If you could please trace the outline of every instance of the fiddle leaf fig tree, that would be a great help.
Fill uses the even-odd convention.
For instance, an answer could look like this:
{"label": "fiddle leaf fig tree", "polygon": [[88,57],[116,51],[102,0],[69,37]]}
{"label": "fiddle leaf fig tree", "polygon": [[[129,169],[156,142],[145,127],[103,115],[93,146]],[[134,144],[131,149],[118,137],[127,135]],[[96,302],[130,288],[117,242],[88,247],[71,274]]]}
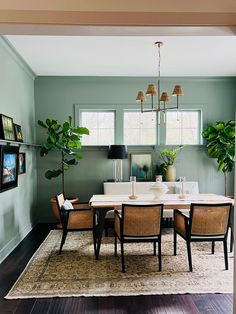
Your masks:
{"label": "fiddle leaf fig tree", "polygon": [[47,118],[45,122],[38,120],[39,125],[46,130],[47,137],[45,143],[41,147],[40,151],[40,155],[43,157],[53,150],[60,152],[61,157],[56,169],[50,169],[45,172],[45,177],[50,180],[50,179],[55,178],[61,175],[62,177],[62,192],[65,193],[64,175],[64,171],[68,170],[72,166],[78,164],[78,160],[83,157],[78,153],[81,148],[81,138],[83,134],[88,135],[90,131],[86,128],[82,127],[76,127],[72,126],[72,117],[69,116],[68,121],[66,121],[62,124],[59,124],[57,120]]}
{"label": "fiddle leaf fig tree", "polygon": [[233,170],[235,154],[235,120],[231,120],[227,122],[219,121],[214,125],[210,125],[206,127],[202,133],[203,138],[205,138],[207,142],[207,150],[210,157],[217,159],[218,167],[218,171],[222,171],[224,175],[225,181],[225,196],[227,191],[227,174]]}

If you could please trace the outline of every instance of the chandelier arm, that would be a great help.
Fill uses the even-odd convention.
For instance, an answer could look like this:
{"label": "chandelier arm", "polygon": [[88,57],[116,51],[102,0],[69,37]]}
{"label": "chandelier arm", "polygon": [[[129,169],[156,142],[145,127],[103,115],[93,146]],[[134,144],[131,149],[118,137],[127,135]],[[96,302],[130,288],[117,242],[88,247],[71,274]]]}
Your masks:
{"label": "chandelier arm", "polygon": [[158,74],[157,89],[158,87],[157,96],[158,110],[162,109],[161,108],[160,103],[160,84],[161,68],[161,54],[160,49],[161,45],[162,44],[158,43]]}
{"label": "chandelier arm", "polygon": [[[158,61],[157,80],[156,85],[154,84],[149,84],[146,93],[147,96],[151,96],[151,109],[144,110],[143,102],[145,101],[145,95],[143,91],[139,91],[136,100],[141,102],[141,113],[148,112],[157,112],[158,114],[157,119],[158,117],[158,124],[160,124],[160,113],[163,112],[164,114],[164,122],[166,121],[165,117],[167,109],[168,110],[177,110],[177,119],[178,121],[179,100],[179,96],[183,96],[184,94],[181,85],[175,85],[174,89],[172,93],[172,96],[176,96],[177,98],[176,106],[174,106],[168,107],[165,103],[169,101],[169,97],[167,92],[166,91],[161,93],[161,47],[163,43],[158,41],[154,43],[158,50]],[[154,99],[154,98],[154,96],[157,96],[157,107]],[[164,102],[162,105],[162,101]]]}

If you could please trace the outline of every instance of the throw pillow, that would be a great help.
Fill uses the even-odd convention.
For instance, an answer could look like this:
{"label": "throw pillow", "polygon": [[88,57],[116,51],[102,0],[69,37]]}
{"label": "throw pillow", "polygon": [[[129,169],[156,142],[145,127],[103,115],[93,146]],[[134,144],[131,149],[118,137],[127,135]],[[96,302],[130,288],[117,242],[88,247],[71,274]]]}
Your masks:
{"label": "throw pillow", "polygon": [[62,206],[64,210],[68,210],[73,209],[73,206],[71,202],[67,200],[65,200]]}

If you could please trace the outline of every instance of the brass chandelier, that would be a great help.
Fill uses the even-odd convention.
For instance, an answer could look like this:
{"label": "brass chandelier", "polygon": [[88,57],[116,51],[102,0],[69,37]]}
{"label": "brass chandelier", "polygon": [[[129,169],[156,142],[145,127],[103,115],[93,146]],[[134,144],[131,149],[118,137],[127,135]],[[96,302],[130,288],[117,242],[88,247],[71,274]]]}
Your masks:
{"label": "brass chandelier", "polygon": [[[161,93],[160,81],[161,75],[161,65],[161,55],[160,51],[163,44],[163,42],[155,42],[155,46],[157,46],[158,50],[158,67],[157,86],[154,84],[149,84],[145,95],[144,91],[142,90],[138,92],[136,99],[137,102],[140,102],[141,106],[141,111],[142,113],[147,112],[158,112],[158,122],[159,120],[159,112],[163,112],[164,114],[164,122],[165,120],[165,114],[166,110],[170,109],[174,109],[178,110],[179,106],[179,96],[183,96],[184,94],[181,86],[179,85],[175,85],[174,90],[173,88],[172,96],[176,96],[177,100],[176,102],[176,106],[169,106],[171,107],[166,106],[166,103],[171,99],[166,91]],[[149,109],[144,109],[144,105],[143,104],[146,100],[146,96],[151,96],[151,108]],[[157,96],[157,105],[155,108],[154,105],[154,96]]]}

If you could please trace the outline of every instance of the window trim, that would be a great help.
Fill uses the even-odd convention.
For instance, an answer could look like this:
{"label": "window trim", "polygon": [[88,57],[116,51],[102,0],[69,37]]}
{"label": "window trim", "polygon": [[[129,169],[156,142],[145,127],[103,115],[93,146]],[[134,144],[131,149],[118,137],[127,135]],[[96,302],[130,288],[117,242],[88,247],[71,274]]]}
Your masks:
{"label": "window trim", "polygon": [[[124,134],[123,135],[124,128],[124,124],[123,120],[124,118],[123,111],[139,111],[139,107],[134,104],[84,104],[86,103],[81,104],[75,103],[73,105],[73,109],[74,121],[75,125],[80,125],[80,111],[92,110],[97,111],[115,111],[115,144],[123,144]],[[203,145],[203,139],[201,135],[203,128],[203,123],[207,125],[208,119],[207,115],[208,111],[207,104],[201,105],[198,103],[185,104],[181,103],[179,110],[186,111],[191,110],[196,111],[200,111],[200,129],[199,135],[200,139],[199,144],[189,144],[189,146],[198,146]],[[167,145],[166,142],[166,126],[163,120],[163,114],[161,114],[161,121],[160,125],[156,125],[156,145],[127,145],[134,148],[137,147],[148,148],[157,146],[161,145]],[[105,147],[109,145],[88,145],[90,146],[83,145],[83,147]]]}
{"label": "window trim", "polygon": [[[142,146],[140,147],[150,146],[152,147],[158,145],[158,127],[157,114],[155,111],[154,113],[156,117],[156,126],[155,139],[155,143],[153,144],[125,144],[125,145],[133,147],[136,146]],[[124,116],[125,112],[136,112],[141,113],[141,112],[138,108],[136,109],[132,108],[132,109],[125,108],[124,110],[123,108],[123,128],[122,126],[123,134],[123,144],[124,142]],[[143,114],[145,114],[144,112]]]}
{"label": "window trim", "polygon": [[[166,134],[167,130],[165,126],[165,144],[168,145],[201,145],[201,111],[198,109],[181,109],[177,112],[181,113],[184,112],[196,112],[198,115],[198,134],[197,139],[198,143],[192,143],[186,144],[182,143],[170,144],[172,143],[167,143],[167,138]],[[168,110],[168,112],[176,112],[178,111],[177,110]],[[183,133],[183,129],[181,124],[181,129],[180,127],[181,133]],[[166,118],[167,120],[167,117]]]}
{"label": "window trim", "polygon": [[[80,125],[80,112],[83,111],[114,111],[115,113],[115,143],[113,144],[123,144],[124,136],[124,111],[135,111],[139,112],[140,111],[139,107],[136,106],[136,104],[80,104],[77,103],[73,104],[73,113],[74,117],[75,125]],[[149,147],[147,148],[152,147],[152,148],[158,145],[158,133],[159,127],[157,123],[156,132],[156,144],[152,145],[129,145],[127,146],[134,147],[143,147],[141,148]],[[83,145],[83,147],[102,147],[109,146],[107,145]]]}
{"label": "window trim", "polygon": [[[207,123],[208,119],[207,118],[207,104],[203,105],[197,104],[181,104],[179,108],[179,111],[199,111],[200,116],[199,123],[199,143],[197,144],[188,144],[188,146],[196,146],[203,145],[203,139],[201,135],[203,129],[203,121],[205,121],[204,123]],[[161,123],[159,126],[159,141],[158,145],[161,145],[174,146],[174,143],[173,145],[169,144],[166,144],[166,125],[163,120],[163,114],[161,114]],[[177,111],[175,110],[168,110],[167,108],[167,111]],[[176,144],[177,146],[182,144]]]}
{"label": "window trim", "polygon": [[[102,146],[106,146],[115,144],[116,138],[116,111],[111,109],[110,110],[104,109],[96,109],[98,108],[90,109],[84,108],[79,110],[79,125],[83,126],[81,122],[82,114],[84,112],[93,112],[97,113],[104,112],[109,112],[114,113],[114,143],[108,144],[98,144],[82,145],[85,146],[92,147],[97,146],[101,147]],[[98,129],[99,131],[99,128]]]}

